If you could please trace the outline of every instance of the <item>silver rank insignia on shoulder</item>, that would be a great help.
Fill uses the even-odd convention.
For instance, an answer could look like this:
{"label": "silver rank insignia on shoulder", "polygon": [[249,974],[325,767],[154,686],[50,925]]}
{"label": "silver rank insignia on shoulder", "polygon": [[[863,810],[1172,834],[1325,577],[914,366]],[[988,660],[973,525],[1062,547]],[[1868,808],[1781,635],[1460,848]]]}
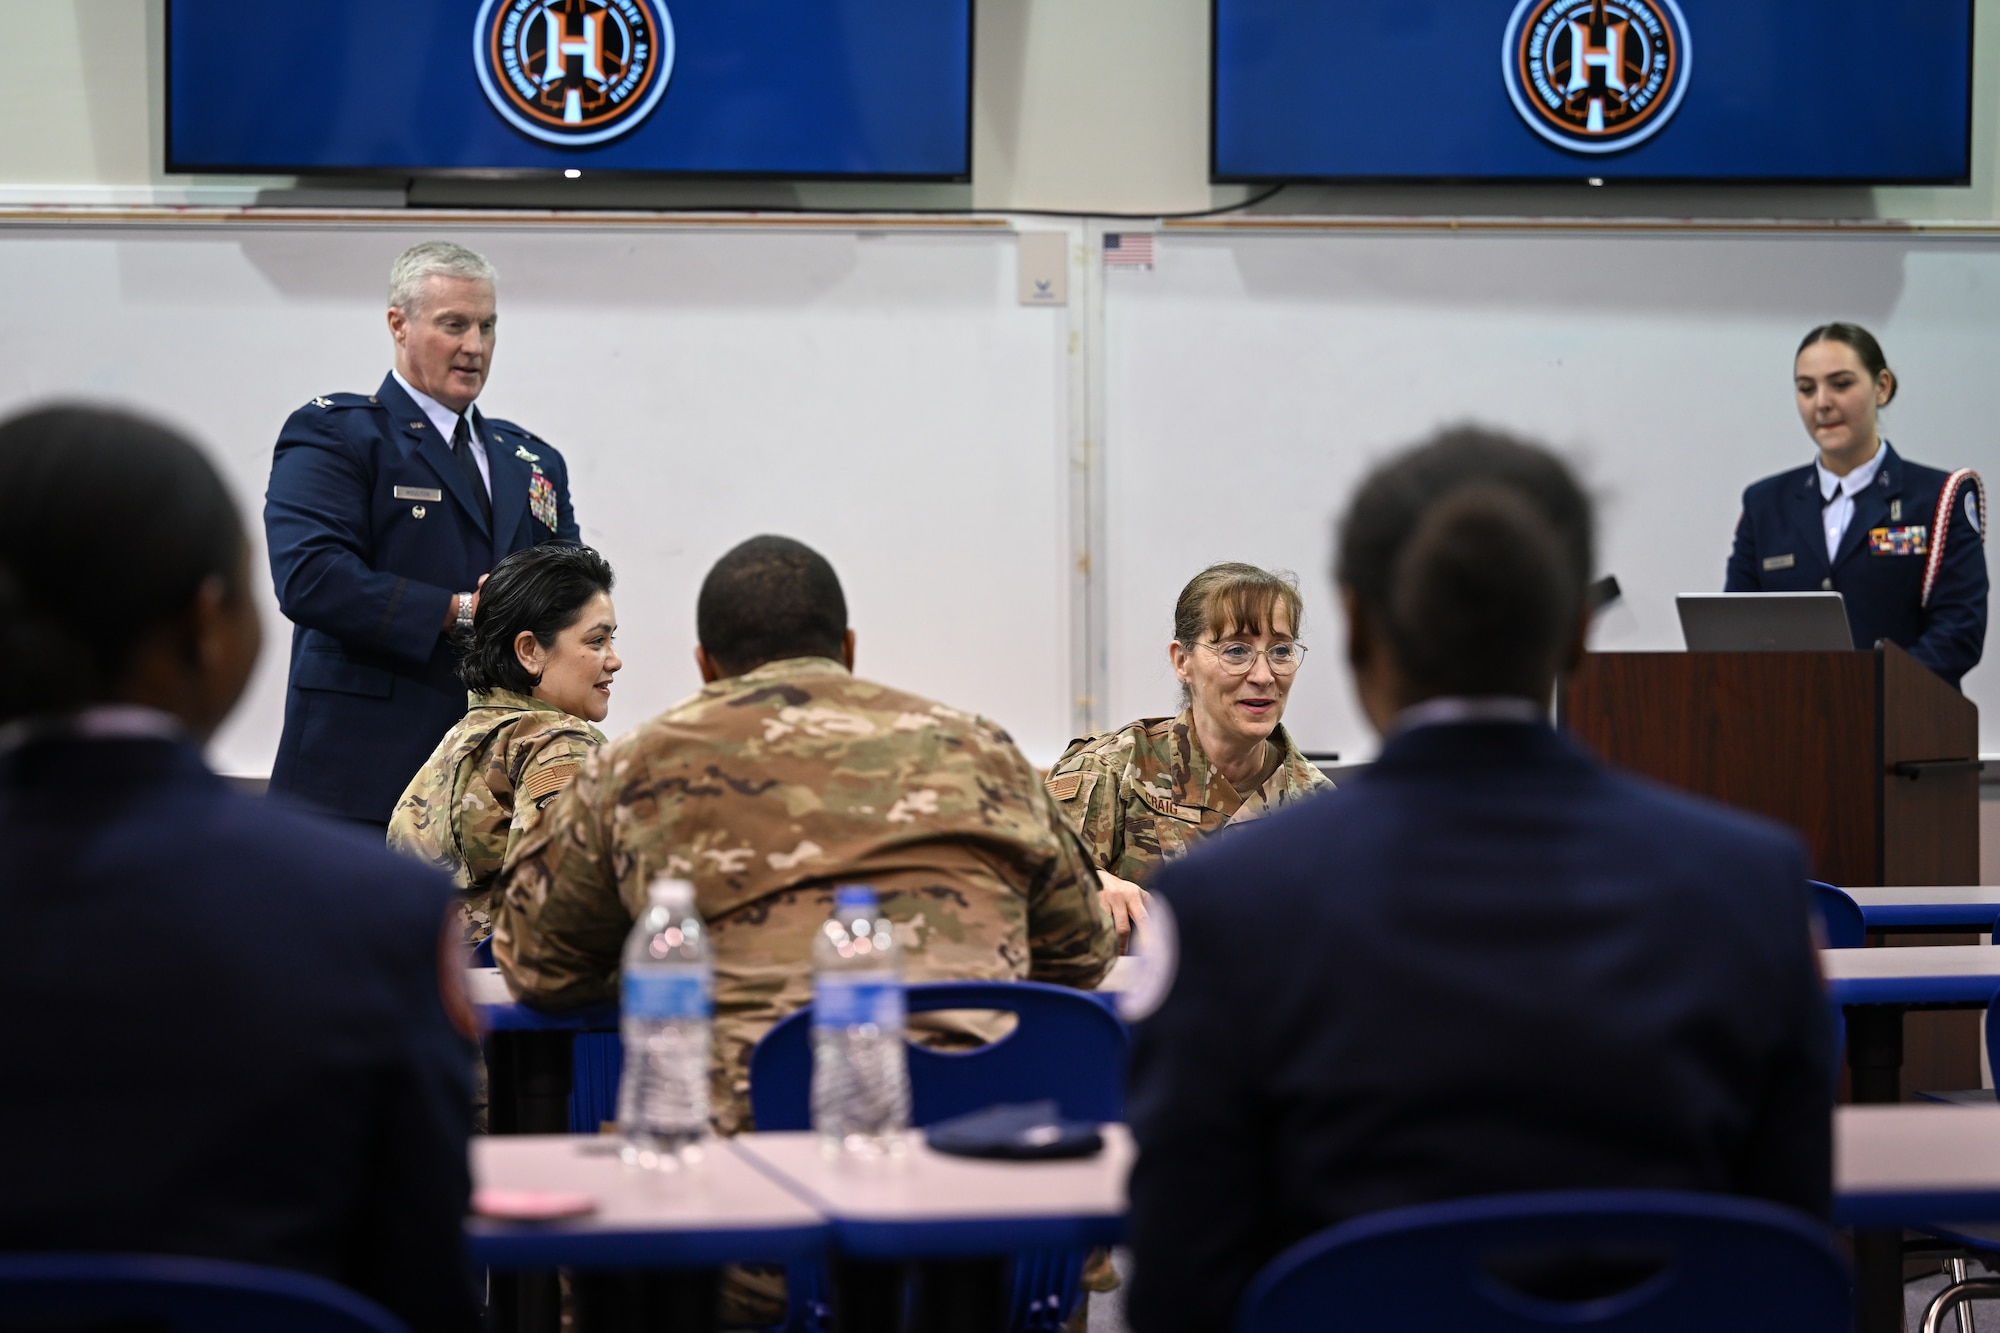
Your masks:
{"label": "silver rank insignia on shoulder", "polygon": [[312,404],[323,409],[330,408],[335,405],[331,400],[323,396],[319,396],[312,399]]}
{"label": "silver rank insignia on shoulder", "polygon": [[540,461],[540,456],[529,451],[525,446],[517,445],[515,456],[521,460],[533,463]]}
{"label": "silver rank insignia on shoulder", "polygon": [[419,420],[408,423],[411,429],[420,431],[426,428],[426,422]]}
{"label": "silver rank insignia on shoulder", "polygon": [[1890,509],[1890,521],[1893,523],[1900,523],[1902,519],[1902,505],[1900,499],[1891,500]]}

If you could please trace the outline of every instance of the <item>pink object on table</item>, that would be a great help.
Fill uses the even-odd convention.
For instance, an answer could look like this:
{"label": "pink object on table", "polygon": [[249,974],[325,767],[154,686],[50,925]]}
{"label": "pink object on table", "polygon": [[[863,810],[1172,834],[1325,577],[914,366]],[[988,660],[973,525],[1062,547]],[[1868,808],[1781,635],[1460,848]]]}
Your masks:
{"label": "pink object on table", "polygon": [[581,1193],[486,1188],[474,1190],[471,1199],[472,1211],[481,1216],[502,1220],[547,1221],[582,1216],[596,1211],[598,1203],[592,1195]]}

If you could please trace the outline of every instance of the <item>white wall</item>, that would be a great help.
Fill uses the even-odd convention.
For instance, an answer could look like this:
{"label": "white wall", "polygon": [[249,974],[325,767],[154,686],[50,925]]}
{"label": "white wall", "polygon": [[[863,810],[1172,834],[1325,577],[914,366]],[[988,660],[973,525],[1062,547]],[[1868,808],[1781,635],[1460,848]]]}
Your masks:
{"label": "white wall", "polygon": [[[973,182],[970,186],[655,182],[626,187],[455,183],[419,185],[415,198],[428,202],[803,204],[816,207],[938,206],[1144,214],[1200,209],[1236,202],[1247,190],[1206,184],[1209,0],[977,0]],[[0,0],[0,50],[9,54],[9,95],[0,105],[0,202],[141,202],[197,196],[248,202],[261,188],[286,198],[291,180],[166,177],[161,171],[163,0]],[[1268,207],[1298,213],[1854,217],[1995,219],[2000,211],[2000,0],[1976,0],[1974,179],[1968,187],[1940,189],[1625,187],[1302,187],[1286,190]],[[350,199],[393,203],[403,198],[403,180],[340,182]],[[1838,101],[1828,101],[1827,133],[1839,133]],[[326,198],[322,184],[292,198]]]}

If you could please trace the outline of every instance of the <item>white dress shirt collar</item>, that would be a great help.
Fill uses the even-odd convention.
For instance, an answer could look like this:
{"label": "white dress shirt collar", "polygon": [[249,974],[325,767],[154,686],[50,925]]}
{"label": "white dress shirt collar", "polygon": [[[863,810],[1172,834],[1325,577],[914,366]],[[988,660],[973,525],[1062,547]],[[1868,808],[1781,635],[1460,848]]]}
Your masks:
{"label": "white dress shirt collar", "polygon": [[1853,516],[1856,496],[1874,482],[1887,456],[1889,442],[1880,439],[1875,453],[1868,461],[1843,477],[1835,475],[1816,459],[1815,468],[1823,503],[1822,522],[1829,564],[1836,559]]}
{"label": "white dress shirt collar", "polygon": [[1877,450],[1869,460],[1843,477],[1837,476],[1816,459],[1815,466],[1822,501],[1832,501],[1837,487],[1850,499],[1874,482],[1887,456],[1888,441],[1879,440]]}
{"label": "white dress shirt collar", "polygon": [[63,735],[78,739],[99,740],[133,739],[178,740],[184,737],[185,729],[179,719],[161,710],[134,704],[101,704],[87,707],[70,714],[42,714],[20,719],[0,728],[0,754],[44,736]]}
{"label": "white dress shirt collar", "polygon": [[1516,696],[1441,696],[1422,701],[1400,711],[1390,727],[1390,735],[1394,736],[1420,727],[1485,722],[1544,723],[1548,721],[1548,709],[1532,700]]}
{"label": "white dress shirt collar", "polygon": [[[447,448],[451,448],[459,415],[446,406],[417,389],[398,370],[392,369],[392,376],[419,407],[440,435]],[[492,484],[486,446],[481,436],[479,417],[472,406],[468,406],[466,414],[474,456],[490,494]]]}

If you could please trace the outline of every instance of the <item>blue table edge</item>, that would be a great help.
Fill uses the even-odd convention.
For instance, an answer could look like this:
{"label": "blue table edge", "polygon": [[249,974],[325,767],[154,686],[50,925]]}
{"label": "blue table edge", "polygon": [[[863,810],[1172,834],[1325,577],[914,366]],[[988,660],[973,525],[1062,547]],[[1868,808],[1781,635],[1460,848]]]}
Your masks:
{"label": "blue table edge", "polygon": [[664,1268],[710,1268],[741,1261],[785,1261],[818,1258],[826,1252],[831,1228],[823,1221],[777,1226],[715,1227],[686,1232],[668,1232],[650,1229],[574,1231],[551,1230],[548,1224],[503,1221],[476,1217],[468,1219],[466,1232],[469,1255],[478,1266],[499,1270],[562,1267],[601,1269]]}

